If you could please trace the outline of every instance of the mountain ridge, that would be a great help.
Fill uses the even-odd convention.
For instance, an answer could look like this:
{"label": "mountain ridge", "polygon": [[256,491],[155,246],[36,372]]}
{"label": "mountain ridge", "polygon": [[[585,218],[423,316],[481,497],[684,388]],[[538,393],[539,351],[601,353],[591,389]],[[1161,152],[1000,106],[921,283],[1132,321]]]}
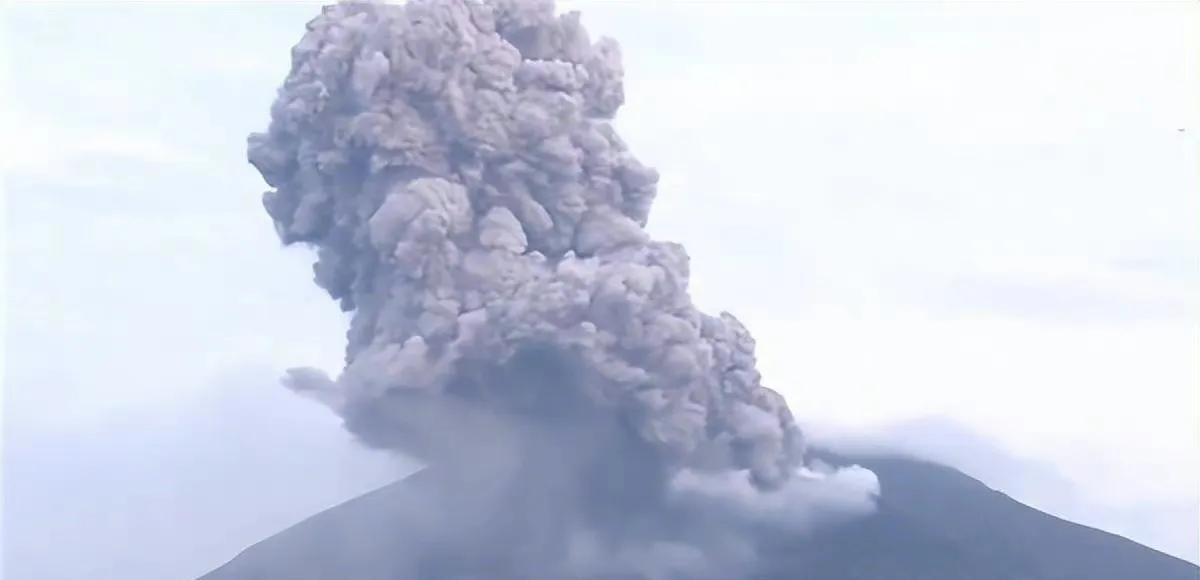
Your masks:
{"label": "mountain ridge", "polygon": [[[818,451],[814,457],[836,465],[858,464],[873,470],[880,478],[881,492],[878,509],[873,515],[819,531],[804,537],[772,535],[756,538],[761,556],[759,568],[747,577],[757,580],[779,580],[816,577],[825,580],[1136,580],[1198,580],[1200,573],[1198,566],[1113,534],[1078,524],[1035,510],[955,469],[929,461],[891,455],[842,455]],[[339,578],[362,580],[392,580],[413,574],[397,568],[397,546],[422,547],[420,524],[403,500],[438,482],[426,472],[419,472],[317,514],[243,550],[238,556],[198,580],[321,580]],[[426,570],[420,578],[442,577]]]}

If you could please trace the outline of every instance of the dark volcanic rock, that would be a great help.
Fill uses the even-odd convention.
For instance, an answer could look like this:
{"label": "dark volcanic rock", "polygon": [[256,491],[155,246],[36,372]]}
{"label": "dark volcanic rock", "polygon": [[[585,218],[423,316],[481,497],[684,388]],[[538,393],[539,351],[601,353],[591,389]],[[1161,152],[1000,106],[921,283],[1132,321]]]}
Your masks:
{"label": "dark volcanic rock", "polygon": [[[757,580],[810,579],[833,580],[1198,580],[1200,568],[1112,534],[1071,523],[1028,507],[955,470],[923,461],[891,457],[856,457],[853,461],[874,470],[881,480],[882,494],[877,514],[805,537],[765,536],[758,539],[761,568],[751,576]],[[434,547],[447,545],[422,534],[421,518],[435,517],[414,509],[411,499],[438,482],[424,472],[332,508],[255,545],[200,580],[374,580],[464,578],[503,578],[501,560],[483,570],[458,568],[455,554],[427,557],[417,569],[403,567],[413,553],[438,554]]]}

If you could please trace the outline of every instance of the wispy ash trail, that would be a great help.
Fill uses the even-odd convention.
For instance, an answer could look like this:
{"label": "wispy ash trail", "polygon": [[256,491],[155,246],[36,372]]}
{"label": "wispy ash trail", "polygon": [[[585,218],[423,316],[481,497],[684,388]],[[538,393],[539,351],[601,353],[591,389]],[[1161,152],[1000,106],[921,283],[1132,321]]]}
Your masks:
{"label": "wispy ash trail", "polygon": [[[304,243],[316,247],[315,281],[352,314],[344,370],[335,380],[312,368],[289,370],[288,385],[328,403],[367,444],[410,453],[453,474],[496,473],[560,499],[568,526],[605,530],[597,505],[609,500],[623,509],[677,487],[683,496],[790,497],[802,502],[822,495],[794,491],[820,479],[804,469],[804,441],[782,397],[760,383],[751,334],[730,314],[711,316],[696,310],[688,294],[688,256],[679,244],[652,240],[645,230],[659,175],[633,157],[610,123],[624,99],[620,50],[610,38],[591,42],[576,13],[556,15],[551,1],[497,0],[486,2],[416,0],[403,5],[349,2],[324,9],[292,52],[292,68],[272,108],[269,131],[249,137],[249,158],[271,187],[263,201],[284,243]],[[852,477],[853,512],[869,510],[874,478]]]}

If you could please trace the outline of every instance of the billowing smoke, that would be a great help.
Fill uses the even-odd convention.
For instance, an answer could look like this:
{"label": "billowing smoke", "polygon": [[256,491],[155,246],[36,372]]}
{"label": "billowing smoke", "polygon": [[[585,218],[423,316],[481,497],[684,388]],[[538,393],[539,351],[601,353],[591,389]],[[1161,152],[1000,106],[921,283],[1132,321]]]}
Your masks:
{"label": "billowing smoke", "polygon": [[[263,200],[283,242],[316,246],[315,280],[352,315],[344,370],[335,381],[316,369],[292,369],[287,383],[328,403],[365,443],[417,456],[480,487],[478,473],[555,499],[551,513],[522,519],[562,520],[568,531],[549,526],[540,532],[565,539],[567,552],[586,554],[613,543],[603,518],[630,520],[641,504],[670,507],[665,495],[696,496],[715,489],[735,490],[729,507],[757,501],[751,494],[787,498],[803,462],[803,440],[782,397],[760,383],[751,335],[732,315],[709,316],[696,310],[688,296],[688,257],[680,245],[650,239],[645,230],[659,175],[633,158],[610,124],[624,97],[619,48],[610,39],[590,40],[575,13],[558,16],[550,0],[415,0],[404,5],[346,3],[324,9],[292,52],[293,66],[274,104],[269,132],[250,136],[248,157],[271,187]],[[662,549],[644,545],[622,548],[695,567],[695,553],[670,542]],[[495,494],[516,506],[507,486],[497,484]],[[811,472],[794,485],[810,487]]]}

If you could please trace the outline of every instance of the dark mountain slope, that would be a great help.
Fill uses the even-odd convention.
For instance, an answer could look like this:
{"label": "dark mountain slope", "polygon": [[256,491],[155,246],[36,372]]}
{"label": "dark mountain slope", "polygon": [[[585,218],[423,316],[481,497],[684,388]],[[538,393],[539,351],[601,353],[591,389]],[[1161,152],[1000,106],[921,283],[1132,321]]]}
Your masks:
{"label": "dark mountain slope", "polygon": [[[890,457],[855,457],[853,461],[873,470],[880,478],[882,493],[878,512],[874,516],[821,533],[802,542],[773,540],[766,548],[768,567],[762,578],[797,578],[796,570],[808,570],[818,578],[854,580],[862,579],[907,580],[925,579],[1016,580],[1135,580],[1139,579],[1196,580],[1200,577],[1199,567],[1115,535],[1069,522],[1031,508],[951,468],[913,459]],[[830,457],[836,464],[845,462],[841,458]]]}
{"label": "dark mountain slope", "polygon": [[[923,461],[892,457],[856,457],[852,460],[873,470],[879,476],[883,493],[876,515],[802,538],[775,536],[759,538],[764,567],[755,577],[762,580],[804,579],[845,580],[1198,580],[1200,568],[1120,537],[1053,517],[1028,507],[955,470]],[[424,486],[437,485],[430,476],[419,474],[319,514],[249,548],[231,562],[205,576],[201,580],[315,580],[319,579],[390,580],[407,577],[434,580],[429,571],[396,570],[397,549],[423,550],[419,522],[412,520],[436,515],[419,513],[406,498]],[[839,464],[848,461],[828,454],[826,459]]]}
{"label": "dark mountain slope", "polygon": [[419,472],[407,478],[363,495],[315,515],[248,548],[230,562],[203,576],[202,580],[392,580],[404,570],[394,570],[396,546],[405,544],[404,530],[411,531],[420,515],[410,513],[413,497],[436,482],[424,472]]}

